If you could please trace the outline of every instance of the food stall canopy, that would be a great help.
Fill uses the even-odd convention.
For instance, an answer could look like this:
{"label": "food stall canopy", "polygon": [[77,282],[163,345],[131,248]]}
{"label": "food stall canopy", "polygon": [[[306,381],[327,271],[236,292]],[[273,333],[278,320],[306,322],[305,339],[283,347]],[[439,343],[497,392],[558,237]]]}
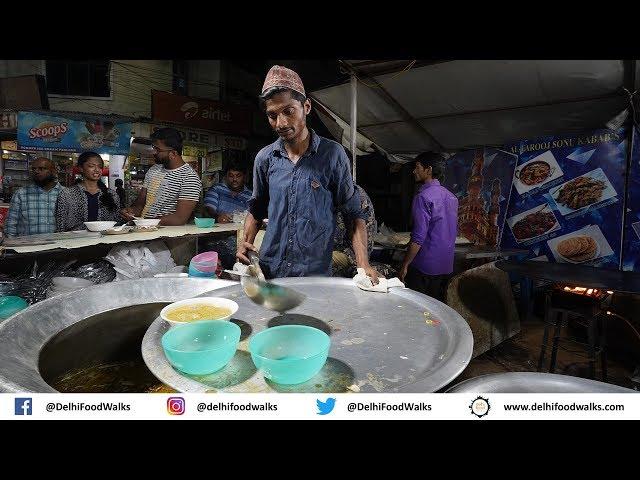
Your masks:
{"label": "food stall canopy", "polygon": [[[344,67],[358,76],[357,148],[366,152],[376,147],[388,155],[392,161],[407,161],[424,150],[456,151],[483,146],[502,146],[527,138],[601,128],[629,105],[629,92],[636,89],[636,62],[617,60],[466,60],[433,62],[379,61],[343,61]],[[341,143],[349,149],[350,87],[347,83],[310,92],[311,99],[315,100],[319,117]]]}

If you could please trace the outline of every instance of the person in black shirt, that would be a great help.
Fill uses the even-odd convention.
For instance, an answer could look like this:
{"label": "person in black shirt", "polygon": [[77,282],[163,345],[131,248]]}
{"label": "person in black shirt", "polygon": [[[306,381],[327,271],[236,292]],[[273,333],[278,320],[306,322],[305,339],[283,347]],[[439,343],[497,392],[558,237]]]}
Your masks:
{"label": "person in black shirt", "polygon": [[121,209],[126,207],[125,196],[125,190],[123,187],[123,180],[118,178],[115,182],[116,191],[120,201],[120,205]]}

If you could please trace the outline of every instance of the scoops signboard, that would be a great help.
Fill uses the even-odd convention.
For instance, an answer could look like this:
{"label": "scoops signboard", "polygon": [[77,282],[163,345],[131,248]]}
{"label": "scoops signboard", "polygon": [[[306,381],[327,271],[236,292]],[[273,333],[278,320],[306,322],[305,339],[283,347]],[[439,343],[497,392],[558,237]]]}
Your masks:
{"label": "scoops signboard", "polygon": [[20,150],[35,151],[57,151],[72,152],[93,151],[97,153],[103,153],[121,155],[127,155],[129,151],[132,123],[118,123],[106,118],[85,118],[78,120],[55,115],[47,115],[31,112],[18,112],[17,145]]}
{"label": "scoops signboard", "polygon": [[252,116],[249,109],[238,106],[225,104],[207,99],[182,96],[162,91],[152,91],[152,105],[153,119],[162,122],[170,122],[217,132],[244,135],[250,134]]}
{"label": "scoops signboard", "polygon": [[64,121],[59,123],[51,122],[44,122],[28,130],[28,138],[32,140],[34,139],[38,139],[45,142],[60,142],[62,138],[69,128],[69,123]]}

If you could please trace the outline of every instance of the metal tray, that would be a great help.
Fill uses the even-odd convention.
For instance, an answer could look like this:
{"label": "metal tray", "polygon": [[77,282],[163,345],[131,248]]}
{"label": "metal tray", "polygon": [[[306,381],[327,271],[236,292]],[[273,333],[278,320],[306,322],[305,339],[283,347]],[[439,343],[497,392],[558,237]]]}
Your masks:
{"label": "metal tray", "polygon": [[84,238],[99,237],[101,236],[100,232],[91,232],[84,230],[85,231],[62,232],[29,235],[23,236],[11,237],[5,238],[4,247],[26,246],[30,246],[52,244],[58,241],[62,240]]}
{"label": "metal tray", "polygon": [[447,390],[447,393],[639,393],[634,390],[606,383],[578,377],[548,373],[530,372],[507,372],[501,373],[484,375],[466,380]]}
{"label": "metal tray", "polygon": [[[406,288],[392,288],[389,293],[365,292],[353,285],[352,280],[340,278],[286,278],[273,281],[304,293],[308,297],[300,306],[283,316],[254,304],[247,298],[239,285],[219,289],[209,295],[233,299],[241,307],[232,319],[243,331],[237,354],[228,365],[218,372],[204,376],[187,375],[174,370],[165,357],[159,340],[170,326],[159,317],[151,324],[142,341],[142,353],[145,363],[157,378],[178,391],[189,392],[219,391],[228,392],[433,392],[448,384],[464,370],[471,358],[473,343],[472,333],[466,321],[456,311],[436,300]],[[306,383],[286,386],[268,382],[255,367],[248,352],[248,336],[269,327],[289,323],[310,325],[329,333],[332,341],[329,358],[320,373]]]}
{"label": "metal tray", "polygon": [[[92,317],[114,310],[139,305],[158,303],[169,303],[189,298],[204,292],[210,292],[214,289],[233,285],[230,281],[218,279],[192,278],[145,278],[139,279],[105,283],[82,289],[81,294],[76,291],[68,292],[39,302],[19,312],[0,323],[0,392],[27,392],[44,393],[57,391],[41,376],[40,354],[46,344],[66,329],[77,324],[79,329],[83,329],[83,321],[90,319],[87,325],[93,325]],[[118,332],[112,336],[118,338],[123,335],[128,338],[126,333]],[[109,331],[109,324],[105,324],[104,331]],[[116,341],[113,345],[118,349],[120,344]],[[77,362],[83,363],[83,359],[78,357]],[[104,340],[96,340],[98,344]]]}

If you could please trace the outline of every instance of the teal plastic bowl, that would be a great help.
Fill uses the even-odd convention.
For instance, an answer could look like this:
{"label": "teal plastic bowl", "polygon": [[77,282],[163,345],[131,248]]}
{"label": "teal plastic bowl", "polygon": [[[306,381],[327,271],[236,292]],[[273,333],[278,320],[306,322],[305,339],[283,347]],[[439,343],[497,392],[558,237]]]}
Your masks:
{"label": "teal plastic bowl", "polygon": [[240,339],[241,331],[239,326],[229,321],[207,320],[181,325],[171,329],[162,336],[161,342],[165,355],[173,367],[187,374],[202,375],[213,373],[221,369],[229,363],[235,354]]}
{"label": "teal plastic bowl", "polygon": [[212,228],[215,223],[215,219],[213,218],[202,218],[194,217],[194,221],[196,226],[200,228]]}
{"label": "teal plastic bowl", "polygon": [[216,278],[215,272],[203,272],[194,267],[191,263],[188,269],[188,273],[189,277],[202,278]]}
{"label": "teal plastic bowl", "polygon": [[8,318],[19,311],[24,309],[29,306],[25,300],[20,297],[16,296],[4,296],[0,298],[0,321],[4,320]]}
{"label": "teal plastic bowl", "polygon": [[323,367],[327,359],[331,342],[329,336],[321,330],[312,327],[300,325],[284,325],[270,328],[255,334],[249,341],[249,349],[253,362],[258,369],[263,371],[265,378],[279,384],[296,384],[305,382],[317,374]]}

